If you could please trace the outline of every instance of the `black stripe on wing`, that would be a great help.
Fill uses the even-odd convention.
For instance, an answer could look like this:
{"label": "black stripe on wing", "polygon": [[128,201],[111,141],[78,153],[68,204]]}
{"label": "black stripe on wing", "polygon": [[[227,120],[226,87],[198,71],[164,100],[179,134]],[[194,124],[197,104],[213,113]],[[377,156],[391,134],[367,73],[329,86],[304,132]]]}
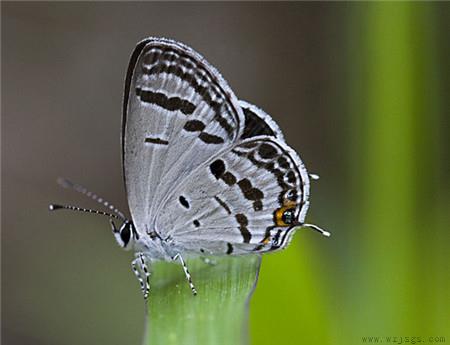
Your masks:
{"label": "black stripe on wing", "polygon": [[142,102],[153,104],[163,108],[170,111],[175,111],[180,110],[184,115],[189,115],[193,113],[196,107],[196,106],[187,100],[182,99],[179,97],[168,97],[163,93],[159,92],[155,92],[148,90],[144,90],[140,88],[136,88],[136,93]]}
{"label": "black stripe on wing", "polygon": [[[236,134],[234,124],[230,124],[222,114],[226,113],[230,114],[234,112],[229,108],[229,104],[224,101],[228,98],[226,93],[222,88],[213,75],[206,69],[199,65],[200,61],[196,61],[189,55],[178,49],[177,50],[169,46],[164,46],[160,47],[156,44],[150,48],[154,50],[146,53],[146,60],[142,72],[148,76],[159,74],[164,74],[173,75],[188,83],[192,88],[212,110],[214,113],[214,119],[227,133],[230,140]],[[176,56],[176,63],[172,62]],[[146,66],[153,66],[149,68]]]}

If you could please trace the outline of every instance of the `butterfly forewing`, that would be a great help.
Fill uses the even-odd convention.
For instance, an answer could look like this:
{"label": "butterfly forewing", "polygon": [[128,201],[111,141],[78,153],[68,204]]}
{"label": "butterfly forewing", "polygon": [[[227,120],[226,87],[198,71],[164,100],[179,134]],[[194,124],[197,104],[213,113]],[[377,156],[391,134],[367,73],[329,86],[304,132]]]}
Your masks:
{"label": "butterfly forewing", "polygon": [[258,136],[244,141],[210,159],[191,175],[186,181],[173,191],[157,217],[156,227],[158,231],[168,234],[174,245],[178,245],[186,251],[194,253],[223,254],[240,254],[252,252],[263,252],[285,247],[290,239],[294,225],[303,222],[309,203],[309,179],[305,168],[296,153],[282,142],[267,136]]}
{"label": "butterfly forewing", "polygon": [[125,86],[122,142],[124,173],[129,204],[132,217],[138,231],[143,232],[153,230],[155,217],[165,198],[196,169],[219,152],[233,145],[240,138],[244,124],[244,117],[235,96],[216,70],[192,49],[174,41],[162,39],[149,39],[138,45],[131,59]]}
{"label": "butterfly forewing", "polygon": [[254,105],[240,99],[239,104],[243,112],[245,119],[245,124],[244,129],[242,133],[241,139],[243,140],[248,138],[262,135],[271,136],[283,142],[285,142],[282,132],[271,116],[266,113],[261,109]]}

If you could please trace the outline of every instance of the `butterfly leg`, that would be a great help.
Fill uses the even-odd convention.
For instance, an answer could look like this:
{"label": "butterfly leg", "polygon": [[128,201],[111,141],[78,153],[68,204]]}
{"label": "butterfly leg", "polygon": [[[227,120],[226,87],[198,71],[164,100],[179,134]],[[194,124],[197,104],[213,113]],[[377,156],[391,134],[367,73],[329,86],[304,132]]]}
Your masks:
{"label": "butterfly leg", "polygon": [[179,259],[180,262],[182,266],[187,280],[194,296],[197,295],[197,291],[192,281],[192,279],[186,264],[181,255],[178,252],[173,258],[174,261],[178,259]]}
{"label": "butterfly leg", "polygon": [[[150,273],[147,266],[144,254],[142,253],[137,253],[135,259],[131,262],[132,269],[140,284],[142,293],[143,293],[145,301],[148,297],[149,296],[150,286],[149,277],[150,279]],[[138,270],[138,266],[139,264],[139,268]],[[143,277],[144,274],[144,279]]]}

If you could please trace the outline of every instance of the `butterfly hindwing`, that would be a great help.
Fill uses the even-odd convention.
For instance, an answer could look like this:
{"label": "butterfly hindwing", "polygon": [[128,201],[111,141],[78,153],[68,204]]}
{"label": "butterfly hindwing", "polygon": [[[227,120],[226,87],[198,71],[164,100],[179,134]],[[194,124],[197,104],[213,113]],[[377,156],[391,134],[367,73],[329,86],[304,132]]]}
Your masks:
{"label": "butterfly hindwing", "polygon": [[203,163],[222,150],[234,144],[240,137],[244,124],[244,116],[236,98],[220,74],[197,53],[190,48],[174,41],[163,39],[151,38],[140,43],[132,55],[126,79],[124,99],[122,140],[124,173],[130,209],[134,223],[138,231],[143,232],[153,227],[153,221],[160,205],[164,204],[164,197]]}
{"label": "butterfly hindwing", "polygon": [[213,254],[239,254],[268,251],[283,248],[288,244],[295,226],[304,221],[309,202],[309,179],[305,168],[296,153],[285,144],[273,137],[265,136],[258,136],[249,138],[211,159],[194,173],[188,180],[173,191],[157,217],[156,230],[168,235],[175,246],[181,246],[186,252]]}

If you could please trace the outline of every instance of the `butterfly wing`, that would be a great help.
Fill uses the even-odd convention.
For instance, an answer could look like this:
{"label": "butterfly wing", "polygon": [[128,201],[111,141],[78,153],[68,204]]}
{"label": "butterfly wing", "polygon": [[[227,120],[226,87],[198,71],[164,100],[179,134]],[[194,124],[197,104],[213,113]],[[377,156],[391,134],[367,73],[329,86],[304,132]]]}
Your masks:
{"label": "butterfly wing", "polygon": [[276,138],[280,141],[285,142],[285,140],[281,130],[272,118],[272,117],[265,112],[261,109],[254,105],[240,99],[239,104],[243,112],[245,119],[245,124],[244,129],[241,136],[241,140],[243,140],[252,137],[264,135],[269,136]]}
{"label": "butterfly wing", "polygon": [[172,193],[158,215],[156,225],[158,230],[169,235],[176,250],[181,250],[193,253],[222,254],[239,254],[270,251],[285,247],[288,243],[295,227],[304,222],[309,203],[309,179],[306,169],[297,154],[283,142],[268,136],[258,136],[249,138],[211,159],[192,175]]}
{"label": "butterfly wing", "polygon": [[156,38],[151,38],[139,43],[131,57],[125,84],[122,129],[122,156],[125,182],[130,210],[136,229],[141,232],[152,230],[154,220],[159,206],[163,204],[165,196],[199,166],[222,150],[232,145],[240,138],[244,125],[244,116],[235,96],[218,72],[197,53],[190,48],[174,41]]}

